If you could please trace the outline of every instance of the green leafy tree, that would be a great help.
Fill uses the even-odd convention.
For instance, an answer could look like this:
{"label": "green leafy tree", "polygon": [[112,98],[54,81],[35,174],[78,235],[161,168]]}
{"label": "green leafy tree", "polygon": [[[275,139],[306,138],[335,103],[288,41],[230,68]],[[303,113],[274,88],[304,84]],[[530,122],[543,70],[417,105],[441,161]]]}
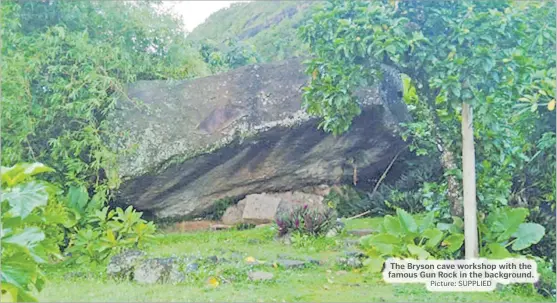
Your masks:
{"label": "green leafy tree", "polygon": [[32,293],[42,289],[46,280],[44,275],[39,267],[39,263],[45,263],[50,254],[57,253],[51,246],[45,244],[45,234],[42,228],[49,218],[45,215],[47,203],[49,199],[49,192],[52,192],[52,186],[47,183],[34,180],[33,176],[47,172],[52,172],[52,169],[39,163],[32,164],[20,164],[10,167],[1,167],[2,200],[1,205],[2,210],[0,235],[1,239],[1,269],[0,274],[1,289],[3,301],[29,302],[36,300]]}
{"label": "green leafy tree", "polygon": [[[438,149],[442,150],[447,175],[459,180],[461,176],[457,162],[461,146],[459,121],[463,102],[472,106],[475,112],[474,128],[478,159],[478,178],[486,181],[478,184],[478,197],[482,205],[503,205],[508,203],[514,173],[521,170],[530,159],[529,153],[537,151],[531,145],[532,121],[548,112],[535,111],[540,104],[549,104],[554,97],[555,59],[553,52],[555,28],[551,21],[555,16],[555,6],[552,2],[513,3],[508,1],[486,2],[460,1],[427,2],[411,1],[396,2],[330,1],[301,29],[300,36],[310,44],[314,58],[308,62],[308,72],[313,77],[305,92],[305,105],[309,113],[322,117],[321,128],[336,133],[347,131],[353,118],[361,112],[358,100],[351,94],[356,87],[377,83],[381,79],[383,63],[394,66],[408,76],[405,92],[405,99],[414,119],[404,125],[403,138],[412,138],[412,149],[419,154],[434,153]],[[516,104],[529,101],[532,111],[516,111]],[[449,194],[453,190],[449,181]]]}
{"label": "green leafy tree", "polygon": [[[305,106],[310,114],[322,117],[321,128],[337,134],[348,130],[352,120],[362,110],[352,92],[357,86],[376,84],[383,74],[383,65],[393,66],[409,77],[408,86],[412,93],[410,108],[414,120],[405,124],[404,138],[413,138],[411,148],[421,154],[441,152],[441,160],[445,170],[447,195],[453,215],[462,215],[462,197],[460,183],[462,172],[459,159],[462,148],[459,124],[463,119],[462,111],[475,113],[474,125],[463,124],[463,135],[473,126],[476,145],[476,165],[478,182],[477,195],[480,207],[484,209],[508,204],[513,184],[513,176],[527,165],[537,150],[532,144],[532,130],[531,121],[548,113],[536,111],[540,105],[547,105],[549,110],[553,108],[555,84],[555,2],[483,1],[373,1],[330,1],[300,30],[300,37],[310,45],[314,58],[308,62],[308,72],[313,77],[305,92]],[[531,111],[517,111],[515,106],[521,102],[529,104]],[[476,196],[471,187],[472,200]]]}
{"label": "green leafy tree", "polygon": [[209,72],[199,53],[186,42],[180,21],[170,15],[159,12],[157,2],[83,1],[1,1],[2,50],[2,165],[8,165],[28,161],[39,161],[56,169],[60,173],[50,176],[52,181],[65,187],[74,186],[84,186],[104,204],[112,190],[119,186],[116,156],[108,147],[111,140],[124,133],[112,133],[106,129],[105,119],[114,107],[118,99],[125,100],[125,84],[139,80],[164,79],[180,79],[203,75]]}

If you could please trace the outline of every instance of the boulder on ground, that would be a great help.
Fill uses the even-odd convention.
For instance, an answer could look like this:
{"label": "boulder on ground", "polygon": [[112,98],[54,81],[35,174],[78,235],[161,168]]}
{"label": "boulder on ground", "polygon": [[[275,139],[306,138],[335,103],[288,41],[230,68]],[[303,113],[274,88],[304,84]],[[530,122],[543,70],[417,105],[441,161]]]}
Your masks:
{"label": "boulder on ground", "polygon": [[134,269],[145,257],[145,253],[141,251],[137,250],[128,250],[123,252],[112,257],[111,258],[107,267],[107,275],[113,278],[129,280]]}
{"label": "boulder on ground", "polygon": [[143,284],[166,283],[179,283],[185,280],[185,276],[180,270],[175,258],[154,258],[152,259],[147,259],[141,262],[134,270],[133,275],[134,281]]}
{"label": "boulder on ground", "polygon": [[290,211],[297,207],[307,206],[309,208],[323,212],[327,209],[323,202],[323,197],[315,194],[298,191],[290,192],[252,194],[247,196],[237,204],[228,207],[221,220],[226,224],[237,224],[241,223],[260,224],[266,224],[275,221],[278,214]]}
{"label": "boulder on ground", "polygon": [[373,179],[380,175],[404,143],[396,133],[396,126],[407,119],[405,104],[401,100],[402,85],[397,73],[387,73],[381,86],[360,89],[355,94],[362,107],[362,114],[355,118],[349,132],[335,137],[318,129],[319,119],[308,116],[301,107],[303,87],[309,82],[300,58],[280,62],[242,67],[232,71],[208,77],[181,81],[139,81],[126,88],[127,96],[118,102],[114,110],[110,112],[106,120],[109,131],[117,136],[113,142],[108,142],[119,155],[118,166],[121,185],[116,194],[116,204],[133,205],[136,209],[148,212],[159,218],[200,216],[211,210],[217,200],[227,197],[239,198],[258,193],[291,191],[322,184],[338,184],[358,181],[358,185],[372,185]]}
{"label": "boulder on ground", "polygon": [[221,218],[221,221],[225,224],[229,225],[233,225],[241,223],[243,223],[242,219],[243,213],[245,206],[246,201],[243,198],[238,204],[229,206],[226,210]]}

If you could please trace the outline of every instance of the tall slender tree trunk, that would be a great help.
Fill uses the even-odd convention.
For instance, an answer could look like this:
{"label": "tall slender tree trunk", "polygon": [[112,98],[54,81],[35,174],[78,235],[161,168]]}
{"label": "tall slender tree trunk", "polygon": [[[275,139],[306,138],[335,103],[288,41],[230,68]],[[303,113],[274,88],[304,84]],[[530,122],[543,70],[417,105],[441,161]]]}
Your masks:
{"label": "tall slender tree trunk", "polygon": [[[462,217],[464,213],[460,183],[454,175],[447,175],[447,197],[449,201],[450,205],[450,212],[452,216]],[[443,150],[441,156],[441,163],[445,172],[453,170],[458,168],[456,164],[454,159],[454,155],[447,147],[443,147]]]}
{"label": "tall slender tree trunk", "polygon": [[466,103],[462,103],[462,150],[463,172],[463,195],[464,217],[465,254],[466,259],[478,258],[478,240],[477,217],[476,189],[475,166],[475,156],[473,130],[473,115],[471,106]]}

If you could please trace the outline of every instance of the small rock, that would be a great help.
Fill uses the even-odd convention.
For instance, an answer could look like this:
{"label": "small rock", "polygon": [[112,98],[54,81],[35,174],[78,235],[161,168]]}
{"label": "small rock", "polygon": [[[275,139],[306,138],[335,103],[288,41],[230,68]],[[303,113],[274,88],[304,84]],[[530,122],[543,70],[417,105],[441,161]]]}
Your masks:
{"label": "small rock", "polygon": [[307,260],[309,262],[313,264],[320,265],[322,265],[323,262],[319,260],[309,257]]}
{"label": "small rock", "polygon": [[215,264],[219,262],[219,258],[216,256],[211,256],[206,259],[207,262]]}
{"label": "small rock", "polygon": [[186,272],[189,273],[196,272],[199,268],[199,267],[198,263],[191,263],[186,266]]}
{"label": "small rock", "polygon": [[253,281],[264,281],[273,279],[274,275],[272,273],[260,271],[255,271],[257,272],[249,272],[248,275],[249,279]]}
{"label": "small rock", "polygon": [[231,225],[242,223],[242,217],[244,205],[240,205],[233,205],[228,207],[222,217],[221,220],[224,224]]}
{"label": "small rock", "polygon": [[343,230],[345,227],[345,223],[340,220],[342,219],[338,218],[337,217],[336,224],[336,228],[339,230]]}
{"label": "small rock", "polygon": [[354,229],[356,230],[351,230],[347,231],[348,234],[356,236],[363,236],[371,234],[375,232],[375,230],[369,229]]}
{"label": "small rock", "polygon": [[143,284],[166,283],[178,283],[184,281],[185,277],[183,273],[179,271],[174,258],[156,258],[145,260],[134,269],[134,281]]}
{"label": "small rock", "polygon": [[286,268],[302,268],[306,266],[307,264],[306,262],[295,260],[280,259],[275,262],[280,266]]}
{"label": "small rock", "polygon": [[349,258],[343,257],[341,257],[337,259],[337,263],[341,266],[347,268],[359,268],[363,266],[362,262],[356,257],[347,257]]}
{"label": "small rock", "polygon": [[107,266],[107,275],[114,278],[127,280],[131,279],[131,274],[140,260],[144,258],[145,254],[144,252],[137,250],[128,250],[112,257],[109,262]]}
{"label": "small rock", "polygon": [[336,275],[343,275],[347,274],[347,271],[343,270],[339,270],[341,271],[338,271],[337,270]]}

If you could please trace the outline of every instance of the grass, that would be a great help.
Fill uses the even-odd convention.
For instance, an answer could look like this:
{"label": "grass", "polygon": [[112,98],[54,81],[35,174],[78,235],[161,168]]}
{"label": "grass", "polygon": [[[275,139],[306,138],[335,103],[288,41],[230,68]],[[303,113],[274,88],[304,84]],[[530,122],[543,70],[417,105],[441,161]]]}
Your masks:
{"label": "grass", "polygon": [[[147,251],[154,256],[174,256],[193,255],[209,257],[213,255],[228,258],[234,253],[237,259],[231,263],[202,266],[199,271],[191,275],[182,283],[175,285],[141,285],[130,282],[118,282],[107,279],[104,274],[104,265],[91,271],[93,278],[68,278],[67,273],[79,271],[79,268],[49,268],[45,269],[50,279],[39,296],[39,301],[52,302],[214,302],[541,302],[553,302],[550,298],[534,295],[522,295],[507,291],[456,293],[436,293],[428,292],[423,285],[415,284],[393,285],[383,282],[380,275],[356,271],[340,272],[335,263],[336,256],[354,248],[345,247],[345,240],[350,237],[344,234],[336,238],[327,238],[317,239],[300,246],[284,245],[274,239],[275,231],[269,227],[239,231],[200,232],[183,234],[160,234],[156,243]],[[306,259],[310,257],[323,261],[323,265],[313,265],[303,269],[289,270],[267,265],[249,265],[243,260],[248,256],[271,263],[284,255],[291,259]],[[378,218],[349,220],[346,225],[348,229],[372,228],[381,222]],[[266,282],[252,282],[247,279],[247,273],[256,269],[273,273],[274,280]],[[217,277],[222,282],[215,288],[207,283],[208,277]]]}

